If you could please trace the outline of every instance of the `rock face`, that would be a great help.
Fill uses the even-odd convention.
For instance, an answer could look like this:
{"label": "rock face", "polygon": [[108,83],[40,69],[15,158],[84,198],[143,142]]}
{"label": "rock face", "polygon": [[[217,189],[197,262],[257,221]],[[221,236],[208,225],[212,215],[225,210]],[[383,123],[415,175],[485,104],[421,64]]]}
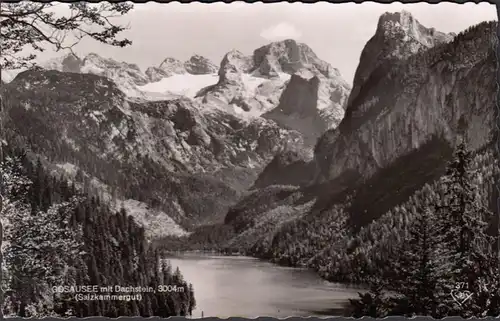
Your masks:
{"label": "rock face", "polygon": [[194,75],[209,74],[217,73],[218,69],[218,67],[208,59],[202,56],[198,55],[193,55],[189,60],[184,63],[184,66],[187,72]]}
{"label": "rock face", "polygon": [[[287,150],[287,151],[277,154],[261,173],[252,187],[252,189],[261,189],[273,185],[281,185],[300,186],[309,184],[314,178],[315,172],[314,163],[310,161],[311,159],[310,155],[304,153],[304,151],[296,150]],[[292,171],[295,175],[289,175]]]}
{"label": "rock face", "polygon": [[315,74],[321,74],[327,78],[340,77],[339,71],[326,62],[319,59],[309,46],[302,43],[298,43],[294,40],[289,39],[279,42],[275,42],[257,49],[253,52],[253,72],[263,76],[275,76],[280,73],[294,74],[296,72],[306,69]]}
{"label": "rock face", "polygon": [[[495,68],[493,46],[495,28],[492,23],[482,23],[457,36],[449,43],[443,43],[448,37],[431,29],[424,28],[413,18],[406,13],[396,14],[386,14],[381,17],[377,34],[368,42],[361,59],[355,82],[355,89],[350,98],[345,117],[337,129],[328,131],[317,144],[315,158],[322,173],[321,180],[331,180],[349,170],[353,170],[366,177],[387,166],[400,157],[417,149],[436,136],[452,145],[465,136],[471,149],[477,149],[490,142],[494,136],[495,82]],[[379,43],[382,52],[397,52],[400,58],[379,66],[370,72],[368,66],[373,65],[373,53],[376,49],[377,39],[387,39]],[[418,42],[428,49],[416,54],[400,48],[416,48],[415,35],[423,35]],[[388,34],[386,26],[397,26],[398,33]]]}
{"label": "rock face", "polygon": [[369,40],[363,49],[353,83],[353,88],[349,100],[349,105],[357,96],[360,88],[367,79],[371,73],[384,63],[388,63],[391,59],[404,59],[420,51],[424,51],[437,45],[451,41],[455,34],[447,34],[437,31],[433,28],[427,28],[420,24],[408,11],[402,11],[393,13],[385,12],[379,19],[375,35]]}
{"label": "rock face", "polygon": [[324,133],[329,127],[327,120],[322,117],[318,108],[318,94],[320,82],[319,78],[315,76],[309,79],[305,79],[298,75],[294,74],[290,80],[280,99],[279,105],[272,110],[263,114],[262,117],[273,120],[284,128],[294,129],[304,134],[307,139],[306,143],[311,146],[315,144],[318,137]]}
{"label": "rock face", "polygon": [[159,81],[164,78],[172,76],[178,74],[187,74],[197,75],[212,74],[217,73],[218,69],[216,65],[212,63],[209,59],[199,55],[194,55],[188,60],[184,62],[174,58],[167,58],[161,63],[159,67],[150,67],[146,70],[146,74],[148,77],[150,82],[155,82]]}
{"label": "rock face", "polygon": [[167,77],[170,77],[175,74],[183,74],[187,72],[183,62],[177,59],[168,57],[157,67],[150,67],[146,70],[146,74],[148,77],[150,82],[155,82]]}
{"label": "rock face", "polygon": [[[333,117],[339,122],[343,115],[343,108],[350,90],[349,86],[342,78],[337,70],[327,63],[319,59],[307,45],[298,43],[292,39],[279,42],[275,42],[255,50],[252,56],[247,56],[238,51],[234,50],[226,54],[221,63],[219,74],[219,81],[216,85],[208,87],[199,94],[204,103],[227,104],[244,114],[260,115],[278,106],[281,101],[290,101],[290,98],[281,97],[292,75],[299,75],[306,80],[315,76],[320,80],[317,90],[316,108],[321,109],[329,109],[329,112],[321,113],[331,115],[326,121],[331,123]],[[297,89],[298,79],[296,77],[292,86]]]}
{"label": "rock face", "polygon": [[[55,162],[78,164],[85,171],[122,195],[132,195],[170,215],[177,222],[188,228],[196,224],[215,222],[222,219],[229,205],[237,199],[242,188],[248,188],[262,168],[279,152],[291,146],[300,146],[302,139],[300,133],[282,129],[272,122],[264,119],[246,122],[232,115],[221,112],[209,114],[200,113],[201,108],[189,99],[179,99],[164,101],[131,100],[108,78],[90,74],[66,73],[55,71],[32,70],[20,73],[13,82],[1,87],[7,110],[9,130],[17,135],[19,139],[29,143],[31,149]],[[240,181],[235,183],[235,177],[240,177]]]}

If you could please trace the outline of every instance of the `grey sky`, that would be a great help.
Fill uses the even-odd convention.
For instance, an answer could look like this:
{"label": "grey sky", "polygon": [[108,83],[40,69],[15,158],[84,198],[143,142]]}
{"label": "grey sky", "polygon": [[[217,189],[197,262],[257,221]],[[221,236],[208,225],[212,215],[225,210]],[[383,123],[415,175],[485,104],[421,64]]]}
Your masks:
{"label": "grey sky", "polygon": [[[114,48],[87,40],[77,46],[76,51],[80,56],[93,51],[103,56],[138,64],[143,70],[148,67],[159,65],[164,58],[169,57],[185,60],[194,54],[203,55],[218,64],[225,53],[232,49],[236,49],[250,55],[253,50],[274,40],[293,38],[310,46],[320,58],[338,68],[346,80],[351,84],[362,48],[374,33],[380,15],[388,11],[392,12],[404,9],[410,12],[424,25],[445,32],[459,32],[470,26],[486,20],[497,20],[496,9],[494,5],[487,3],[476,4],[468,3],[463,5],[447,3],[433,5],[424,3],[412,4],[379,4],[374,2],[337,4],[323,2],[314,4],[290,3],[262,4],[233,3],[229,4],[220,3],[212,4],[195,3],[187,4],[174,3],[162,4],[149,2],[145,4],[136,4],[132,12],[120,19],[131,27],[123,34],[134,42],[128,48]],[[46,52],[39,55],[40,59],[55,57],[54,53]]]}

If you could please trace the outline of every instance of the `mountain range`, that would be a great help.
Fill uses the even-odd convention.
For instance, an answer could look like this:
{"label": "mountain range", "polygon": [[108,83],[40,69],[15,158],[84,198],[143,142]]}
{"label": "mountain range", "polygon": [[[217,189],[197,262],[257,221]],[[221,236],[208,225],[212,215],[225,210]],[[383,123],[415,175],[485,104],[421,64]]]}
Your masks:
{"label": "mountain range", "polygon": [[373,36],[362,51],[352,89],[333,66],[317,57],[311,48],[294,40],[275,42],[256,49],[250,56],[233,49],[225,55],[219,66],[197,54],[185,62],[170,57],[143,72],[138,66],[93,54],[81,58],[69,55],[41,64],[42,70],[24,70],[0,89],[7,111],[6,129],[10,140],[26,145],[52,169],[119,207],[123,206],[145,226],[151,238],[168,235],[183,236],[202,226],[230,226],[235,232],[223,245],[246,251],[268,243],[286,222],[316,216],[335,205],[344,203],[346,194],[352,199],[346,209],[354,225],[360,227],[380,218],[383,214],[407,200],[424,186],[440,178],[453,149],[461,138],[466,137],[470,148],[475,151],[489,150],[496,129],[494,124],[495,86],[494,24],[485,22],[458,34],[446,34],[421,25],[408,11],[382,14]]}
{"label": "mountain range", "polygon": [[[256,49],[253,56],[245,57],[232,51],[226,55],[218,68],[206,58],[196,55],[184,62],[168,57],[157,67],[152,67],[143,72],[135,65],[90,54],[82,58],[69,54],[40,64],[38,69],[23,71],[2,87],[8,118],[5,129],[41,156],[54,171],[63,173],[86,189],[90,189],[119,207],[124,206],[154,235],[174,234],[181,235],[194,226],[222,221],[229,206],[235,203],[256,178],[261,169],[279,152],[304,149],[311,154],[315,138],[328,128],[334,127],[341,119],[349,88],[336,69],[318,58],[307,45],[288,40]],[[292,107],[286,104],[306,82],[305,90],[317,93]],[[196,95],[186,94],[182,85],[198,87],[201,79],[203,86],[196,89]],[[282,59],[295,52],[301,53],[293,65]],[[241,61],[249,62],[245,69],[238,65]],[[315,86],[307,85],[312,75]],[[205,87],[208,78],[215,82]],[[148,88],[160,88],[154,94]],[[215,102],[214,96],[226,103]],[[286,125],[287,118],[295,120]]]}

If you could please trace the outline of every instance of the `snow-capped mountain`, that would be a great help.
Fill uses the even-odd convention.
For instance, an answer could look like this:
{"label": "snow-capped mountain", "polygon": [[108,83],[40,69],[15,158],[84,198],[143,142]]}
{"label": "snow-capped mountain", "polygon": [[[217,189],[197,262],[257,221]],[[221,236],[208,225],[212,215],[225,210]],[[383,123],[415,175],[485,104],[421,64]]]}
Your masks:
{"label": "snow-capped mountain", "polygon": [[[342,78],[339,71],[317,57],[315,53],[307,45],[291,40],[285,40],[264,46],[255,50],[252,56],[247,56],[236,50],[228,52],[223,59],[219,71],[219,81],[215,84],[204,89],[198,95],[204,104],[216,106],[242,115],[259,116],[269,117],[285,127],[299,130],[316,126],[320,118],[325,123],[310,136],[317,137],[316,131],[324,132],[328,128],[335,127],[343,117],[344,107],[351,87]],[[301,90],[304,85],[303,91],[310,91],[312,95],[309,100],[298,103],[294,102],[295,90]],[[308,86],[308,79],[317,79],[317,85]],[[291,109],[295,109],[298,113],[290,113]],[[293,82],[289,79],[294,75]],[[284,108],[288,111],[282,114]],[[291,89],[285,90],[289,85]],[[292,101],[294,106],[289,106]]]}
{"label": "snow-capped mountain", "polygon": [[[298,130],[305,134],[308,146],[312,146],[318,136],[328,129],[336,127],[344,115],[344,108],[350,88],[335,68],[318,58],[309,46],[290,40],[280,41],[255,49],[253,56],[247,56],[236,50],[227,53],[218,67],[205,57],[196,54],[184,62],[171,57],[166,58],[156,67],[149,67],[144,73],[137,65],[102,57],[93,52],[82,59],[72,54],[68,54],[39,64],[43,69],[67,72],[86,73],[104,76],[114,81],[120,90],[133,99],[160,100],[184,97],[196,100],[203,111],[208,112],[220,110],[230,113],[244,119],[263,116],[276,122],[284,128]],[[312,91],[312,96],[305,100],[296,101],[296,90],[303,92]],[[309,79],[319,79],[318,84],[311,87],[307,85]],[[295,75],[292,82],[291,75]],[[291,89],[285,90],[289,85]]]}

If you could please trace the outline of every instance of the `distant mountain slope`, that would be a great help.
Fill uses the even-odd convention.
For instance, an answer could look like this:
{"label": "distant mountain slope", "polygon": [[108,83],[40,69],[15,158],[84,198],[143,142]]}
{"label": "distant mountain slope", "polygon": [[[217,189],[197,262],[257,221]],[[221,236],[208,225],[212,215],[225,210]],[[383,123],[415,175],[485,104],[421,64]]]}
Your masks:
{"label": "distant mountain slope", "polygon": [[12,136],[25,142],[34,152],[44,156],[54,164],[72,164],[86,173],[90,179],[96,179],[106,186],[106,192],[123,200],[135,200],[159,209],[184,227],[189,228],[195,225],[220,221],[230,205],[238,199],[241,190],[249,186],[260,170],[275,154],[291,145],[300,145],[302,140],[300,133],[282,129],[271,122],[263,119],[247,122],[229,114],[221,113],[200,113],[201,108],[188,98],[163,101],[129,100],[123,92],[108,78],[90,74],[64,73],[56,71],[25,71],[8,84],[1,87],[7,112],[6,128]]}

